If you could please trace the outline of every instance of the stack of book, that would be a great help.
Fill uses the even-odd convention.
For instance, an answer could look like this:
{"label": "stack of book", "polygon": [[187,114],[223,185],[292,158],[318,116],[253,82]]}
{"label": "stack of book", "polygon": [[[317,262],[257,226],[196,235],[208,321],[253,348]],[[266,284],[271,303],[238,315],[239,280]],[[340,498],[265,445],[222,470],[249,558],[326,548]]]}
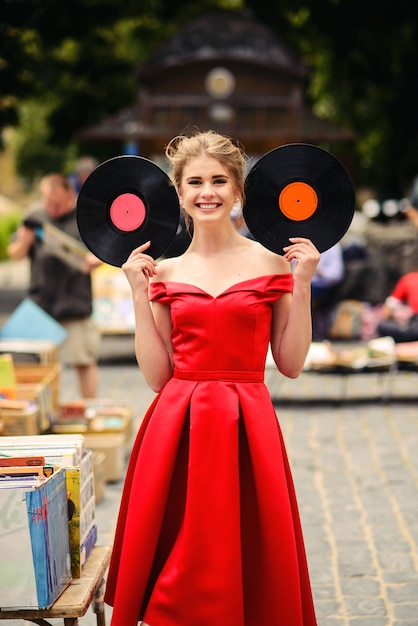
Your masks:
{"label": "stack of book", "polygon": [[61,367],[60,363],[39,364],[15,362],[12,353],[0,354],[0,415],[4,428],[4,434],[12,436],[23,435],[37,435],[49,430],[56,419],[58,413]]}
{"label": "stack of book", "polygon": [[66,486],[66,516],[71,558],[71,572],[73,578],[79,578],[83,566],[97,540],[97,531],[93,466],[93,452],[86,447],[83,435],[75,434],[71,435],[47,435],[0,438],[0,487],[4,485],[3,489],[12,488],[14,483],[30,488],[41,484],[50,476],[55,474],[59,469],[64,469]]}

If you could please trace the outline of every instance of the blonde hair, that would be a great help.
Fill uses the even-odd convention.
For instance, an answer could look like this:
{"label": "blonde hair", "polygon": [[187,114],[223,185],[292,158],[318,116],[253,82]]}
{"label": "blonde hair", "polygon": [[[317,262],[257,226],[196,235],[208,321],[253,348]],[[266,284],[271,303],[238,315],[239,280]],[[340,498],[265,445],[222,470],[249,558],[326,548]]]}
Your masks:
{"label": "blonde hair", "polygon": [[203,155],[211,156],[218,160],[232,176],[239,196],[242,204],[244,204],[244,188],[247,158],[243,146],[237,141],[211,130],[204,132],[197,132],[193,135],[183,135],[174,137],[166,147],[165,154],[171,166],[171,179],[174,185],[178,188],[181,183],[184,167],[190,159]]}

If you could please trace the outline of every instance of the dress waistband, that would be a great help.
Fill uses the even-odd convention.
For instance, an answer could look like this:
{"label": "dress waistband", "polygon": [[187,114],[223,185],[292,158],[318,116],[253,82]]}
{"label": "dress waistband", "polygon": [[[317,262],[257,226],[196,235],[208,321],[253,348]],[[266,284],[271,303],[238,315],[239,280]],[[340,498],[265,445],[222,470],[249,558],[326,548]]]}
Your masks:
{"label": "dress waistband", "polygon": [[189,380],[198,380],[207,381],[211,380],[224,381],[255,382],[264,382],[264,372],[260,371],[215,371],[190,371],[180,370],[175,368],[173,372],[173,377],[175,378]]}

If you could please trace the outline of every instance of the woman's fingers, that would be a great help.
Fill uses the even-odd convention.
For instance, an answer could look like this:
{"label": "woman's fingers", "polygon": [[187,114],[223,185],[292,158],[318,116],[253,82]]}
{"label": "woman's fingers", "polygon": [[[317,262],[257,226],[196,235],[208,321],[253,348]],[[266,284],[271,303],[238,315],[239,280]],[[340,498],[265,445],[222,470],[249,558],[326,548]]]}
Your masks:
{"label": "woman's fingers", "polygon": [[122,266],[123,271],[128,274],[129,272],[136,273],[145,273],[148,277],[156,275],[157,271],[156,267],[157,263],[150,255],[144,254],[144,251],[148,249],[151,243],[148,241],[132,251],[127,260]]}
{"label": "woman's fingers", "polygon": [[314,245],[311,240],[305,238],[295,237],[294,238],[290,238],[291,244],[283,248],[284,252],[284,256],[289,259],[290,258],[296,258],[297,254],[302,254],[306,256],[312,257],[313,260],[319,261],[320,253]]}
{"label": "woman's fingers", "polygon": [[290,238],[291,244],[283,248],[284,252],[284,257],[289,262],[296,260],[297,262],[295,270],[300,275],[303,271],[306,275],[306,277],[310,279],[313,275],[320,258],[320,253],[310,239],[298,237],[294,237]]}

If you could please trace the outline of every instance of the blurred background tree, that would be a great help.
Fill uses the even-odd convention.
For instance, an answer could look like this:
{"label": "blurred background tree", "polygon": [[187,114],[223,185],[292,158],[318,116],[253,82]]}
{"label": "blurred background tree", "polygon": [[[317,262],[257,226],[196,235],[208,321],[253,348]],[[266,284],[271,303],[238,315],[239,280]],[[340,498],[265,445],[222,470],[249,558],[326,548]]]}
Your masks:
{"label": "blurred background tree", "polygon": [[248,0],[247,4],[252,7],[258,17],[283,34],[297,50],[310,68],[312,78],[310,92],[315,112],[352,129],[357,135],[356,149],[365,182],[379,190],[384,197],[399,197],[407,191],[418,170],[416,111],[418,107],[418,91],[416,77],[418,62],[418,3],[412,3],[408,0],[400,0],[396,4],[374,0],[281,0],[268,9],[268,4],[262,0]]}
{"label": "blurred background tree", "polygon": [[402,197],[418,169],[416,143],[416,113],[418,106],[416,75],[418,56],[418,3],[401,0],[395,5],[375,0],[200,0],[140,0],[70,0],[2,0],[0,32],[0,128],[17,128],[17,167],[20,175],[33,178],[47,170],[68,168],[77,155],[76,132],[135,102],[138,87],[134,71],[157,47],[190,19],[217,8],[235,10],[250,9],[256,19],[264,23],[308,65],[311,76],[309,95],[315,112],[354,131],[357,137],[356,150],[362,184],[374,186],[387,197]]}

